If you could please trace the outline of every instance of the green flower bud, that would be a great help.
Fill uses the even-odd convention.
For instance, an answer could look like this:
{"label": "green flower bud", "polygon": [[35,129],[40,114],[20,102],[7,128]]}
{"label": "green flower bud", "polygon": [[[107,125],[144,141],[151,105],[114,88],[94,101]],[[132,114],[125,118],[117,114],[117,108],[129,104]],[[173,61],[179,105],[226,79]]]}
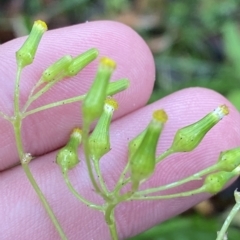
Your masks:
{"label": "green flower bud", "polygon": [[213,111],[197,122],[178,130],[174,138],[172,145],[170,149],[174,152],[187,152],[191,151],[199,145],[203,138],[210,129],[220,121],[223,117],[229,113],[228,109],[226,105],[222,105]]}
{"label": "green flower bud", "polygon": [[64,77],[65,73],[66,70],[72,61],[72,57],[70,55],[66,55],[64,56],[51,65],[42,73],[42,77],[41,78],[42,82],[50,82],[59,77]]}
{"label": "green flower bud", "polygon": [[232,172],[229,172],[222,171],[214,173],[213,173],[207,176],[205,179],[203,187],[204,188],[206,192],[213,194],[217,193],[222,190],[225,185],[229,180],[235,176],[236,175]]}
{"label": "green flower bud", "polygon": [[79,163],[78,152],[78,148],[82,140],[82,130],[78,128],[74,128],[70,136],[70,138],[66,145],[61,149],[59,151],[57,155],[56,160],[57,164],[61,167],[62,171],[65,172],[73,168]]}
{"label": "green flower bud", "polygon": [[156,150],[159,137],[164,125],[167,120],[167,116],[164,110],[158,110],[153,113],[152,119],[147,127],[144,135],[143,133],[143,137],[137,137],[137,139],[140,139],[140,145],[137,140],[138,149],[134,150],[134,154],[129,154],[132,156],[129,157],[131,176],[132,184],[133,188],[138,187],[139,182],[146,179],[153,173],[155,168]]}
{"label": "green flower bud", "polygon": [[90,123],[96,119],[101,115],[103,110],[104,102],[107,96],[107,89],[111,75],[116,66],[116,63],[112,60],[108,58],[102,58],[98,69],[96,77],[89,91],[84,99],[82,107],[84,120],[88,123]]}
{"label": "green flower bud", "polygon": [[105,102],[104,109],[104,110],[97,124],[89,138],[89,145],[91,154],[91,158],[95,161],[100,159],[105,154],[110,151],[110,143],[109,130],[112,117],[114,111],[118,109],[118,105],[117,101],[111,98],[107,98]]}
{"label": "green flower bud", "polygon": [[34,59],[39,43],[44,33],[47,29],[47,27],[46,23],[40,20],[36,20],[38,21],[35,21],[31,31],[27,39],[24,43],[22,47],[16,52],[16,57],[18,66],[21,68],[23,68],[28,65],[32,63]]}
{"label": "green flower bud", "polygon": [[73,59],[66,72],[66,76],[74,76],[76,75],[85,67],[91,62],[96,59],[98,55],[98,50],[95,48],[93,48],[88,50],[82,54],[81,54]]}
{"label": "green flower bud", "polygon": [[229,172],[233,171],[236,167],[240,165],[240,147],[238,147],[236,148],[222,152],[219,157],[217,165],[218,165],[219,169],[220,170]]}
{"label": "green flower bud", "polygon": [[112,96],[120,92],[125,90],[129,87],[130,83],[131,82],[127,79],[122,79],[112,82],[109,83],[107,89],[107,96]]}

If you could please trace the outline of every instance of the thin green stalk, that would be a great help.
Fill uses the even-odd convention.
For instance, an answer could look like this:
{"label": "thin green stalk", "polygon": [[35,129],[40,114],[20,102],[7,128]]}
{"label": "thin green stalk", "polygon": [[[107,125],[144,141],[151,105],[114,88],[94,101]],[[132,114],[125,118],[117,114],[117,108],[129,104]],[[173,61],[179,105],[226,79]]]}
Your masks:
{"label": "thin green stalk", "polygon": [[225,235],[227,232],[227,230],[234,217],[240,209],[240,203],[236,203],[229,214],[227,218],[226,218],[224,223],[221,229],[218,233],[217,238],[216,240],[223,240]]}
{"label": "thin green stalk", "polygon": [[20,95],[19,97],[20,85],[20,78],[22,70],[22,69],[19,65],[17,68],[17,72],[15,84],[14,95],[14,110],[15,118],[18,114],[19,116],[19,101]]}
{"label": "thin green stalk", "polygon": [[24,113],[23,114],[23,118],[24,118],[32,114],[55,107],[60,106],[71,103],[80,101],[84,99],[85,95],[80,95],[82,96],[79,96],[67,99],[52,103],[42,106],[32,110],[28,111]]}
{"label": "thin green stalk", "polygon": [[128,179],[130,180],[130,178],[128,178],[125,182],[124,179],[126,174],[129,169],[129,162],[128,162],[125,167],[120,176],[118,182],[117,182],[113,191],[113,193],[116,193],[120,191],[123,186],[124,186],[129,182],[131,181],[127,181]]}
{"label": "thin green stalk", "polygon": [[108,226],[112,240],[118,240],[118,236],[117,232],[116,223],[115,219],[114,212],[116,205],[117,204],[111,204],[107,206],[105,213],[105,220]]}
{"label": "thin green stalk", "polygon": [[182,197],[190,196],[201,193],[205,192],[205,187],[200,187],[200,188],[193,190],[185,192],[174,194],[159,196],[139,196],[138,192],[137,195],[133,194],[134,195],[125,201],[136,200],[153,200],[168,199]]}
{"label": "thin green stalk", "polygon": [[38,186],[38,185],[33,177],[29,168],[28,164],[22,164],[22,166],[26,175],[32,186],[35,190],[43,205],[56,229],[58,233],[62,240],[67,240],[67,238],[61,226],[53,212],[50,206],[42,192]]}
{"label": "thin green stalk", "polygon": [[36,192],[48,214],[51,220],[60,236],[62,240],[66,240],[67,238],[62,229],[50,206],[44,196],[36,182],[28,166],[28,164],[23,162],[24,156],[25,155],[22,143],[21,131],[21,127],[22,119],[19,109],[19,90],[20,90],[19,86],[20,82],[21,69],[22,68],[18,67],[15,85],[14,96],[14,117],[12,121],[11,121],[13,125],[18,154],[24,171],[29,181]]}
{"label": "thin green stalk", "polygon": [[170,155],[174,153],[175,152],[171,149],[169,149],[167,150],[156,158],[156,163],[160,162],[162,160]]}
{"label": "thin green stalk", "polygon": [[214,165],[197,173],[189,177],[183,179],[179,181],[174,182],[166,185],[154,188],[152,188],[145,190],[137,192],[136,194],[141,195],[146,195],[148,194],[157,192],[165,190],[176,187],[191,181],[202,180],[202,176],[203,176],[212,172],[216,171],[218,168],[218,166],[216,165]]}
{"label": "thin green stalk", "polygon": [[23,111],[22,112],[24,113],[30,105],[32,103],[42,95],[48,91],[58,80],[59,82],[59,79],[55,79],[54,81],[48,83],[41,89],[35,94],[29,98],[23,108]]}
{"label": "thin green stalk", "polygon": [[1,111],[0,112],[0,117],[1,117],[6,120],[11,121],[10,117],[6,115]]}
{"label": "thin green stalk", "polygon": [[99,179],[100,185],[103,191],[106,196],[109,195],[109,190],[108,190],[102,175],[99,164],[99,160],[95,160],[94,163],[96,173]]}
{"label": "thin green stalk", "polygon": [[82,197],[75,189],[72,185],[70,181],[68,176],[68,172],[66,171],[64,171],[63,174],[64,179],[66,184],[69,189],[73,194],[76,198],[88,206],[96,210],[104,211],[102,207],[91,202]]}
{"label": "thin green stalk", "polygon": [[87,165],[87,167],[90,179],[94,188],[96,192],[97,193],[101,196],[106,200],[109,199],[101,190],[98,185],[95,179],[92,169],[90,158],[89,143],[89,139],[88,135],[89,131],[89,124],[83,124],[83,146],[84,150],[85,158]]}

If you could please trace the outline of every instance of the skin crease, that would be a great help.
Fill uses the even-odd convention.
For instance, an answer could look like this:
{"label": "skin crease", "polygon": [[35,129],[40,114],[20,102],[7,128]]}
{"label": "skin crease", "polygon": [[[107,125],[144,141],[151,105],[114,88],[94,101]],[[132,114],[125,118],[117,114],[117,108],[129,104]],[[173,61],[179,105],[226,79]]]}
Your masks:
{"label": "skin crease", "polygon": [[[225,103],[230,109],[230,114],[209,132],[200,145],[192,153],[181,153],[173,155],[157,166],[155,173],[143,187],[155,186],[172,182],[192,174],[214,163],[217,159],[220,152],[240,145],[239,114],[225,98],[213,91],[200,88],[190,88],[175,93],[148,106],[144,106],[151,93],[155,76],[153,59],[147,46],[139,36],[129,28],[121,24],[112,22],[93,22],[47,32],[44,36],[39,48],[34,64],[24,70],[21,84],[22,104],[25,100],[34,83],[39,78],[42,71],[52,62],[65,54],[71,54],[75,57],[78,53],[96,46],[100,51],[100,56],[109,56],[117,62],[118,67],[112,78],[114,80],[125,77],[131,79],[131,85],[128,90],[116,96],[120,106],[115,116],[115,120],[111,126],[111,134],[112,150],[101,160],[101,167],[107,183],[112,188],[127,161],[127,142],[139,133],[148,123],[154,110],[164,108],[169,117],[159,143],[158,153],[162,152],[170,146],[176,130],[198,120],[218,106]],[[31,162],[30,167],[40,187],[47,198],[69,239],[110,239],[109,233],[101,213],[91,209],[80,203],[69,192],[63,180],[59,169],[55,162],[56,150],[65,143],[72,128],[81,124],[79,113],[79,104],[71,104],[39,113],[26,119],[23,125],[23,134],[25,150],[39,156]],[[10,167],[18,162],[13,133],[9,123],[1,118],[0,185],[0,239],[54,239],[59,239],[57,234],[20,166]],[[142,231],[185,210],[209,196],[204,194],[186,198],[158,201],[136,201],[120,204],[116,210],[117,227],[120,239],[126,238]],[[0,103],[1,111],[11,114],[13,110],[12,104],[15,70],[14,52],[19,48],[24,39],[17,39],[0,46],[0,85],[1,96]],[[96,70],[97,60],[76,77],[59,83],[52,91],[33,104],[32,108],[48,103],[77,95],[86,92],[92,81]],[[81,163],[69,174],[74,186],[85,197],[94,202],[102,202],[94,192],[89,180],[82,152],[80,151]],[[183,191],[200,186],[200,182],[194,182],[177,189]]]}

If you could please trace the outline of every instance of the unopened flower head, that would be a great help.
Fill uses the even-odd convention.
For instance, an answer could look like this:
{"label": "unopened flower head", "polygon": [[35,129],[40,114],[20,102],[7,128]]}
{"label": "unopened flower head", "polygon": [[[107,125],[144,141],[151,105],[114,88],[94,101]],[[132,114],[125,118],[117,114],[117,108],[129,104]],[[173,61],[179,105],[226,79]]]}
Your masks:
{"label": "unopened flower head", "polygon": [[228,181],[234,177],[236,175],[232,172],[229,172],[221,171],[219,172],[213,173],[208,175],[205,179],[204,184],[203,186],[206,192],[213,194],[215,194],[222,190]]}
{"label": "unopened flower head", "polygon": [[218,165],[219,169],[219,170],[228,171],[233,171],[236,167],[240,165],[240,147],[238,147],[233,149],[232,149],[222,152],[219,157],[217,165]]}
{"label": "unopened flower head", "polygon": [[199,145],[203,138],[211,128],[217,124],[221,119],[229,113],[229,111],[226,105],[222,105],[214,110],[214,111],[208,114],[203,118],[197,122],[178,130],[175,136],[172,144],[171,149],[174,152],[186,152],[191,151]]}
{"label": "unopened flower head", "polygon": [[73,168],[79,163],[78,152],[78,148],[82,140],[82,130],[78,128],[74,128],[70,136],[69,140],[65,146],[61,149],[59,151],[57,155],[56,160],[57,164],[61,167],[62,171],[65,172]]}
{"label": "unopened flower head", "polygon": [[66,72],[66,76],[70,76],[69,77],[77,75],[80,71],[90,63],[97,58],[98,54],[98,50],[96,48],[92,48],[81,54],[73,59],[71,63],[68,67]]}
{"label": "unopened flower head", "polygon": [[105,102],[104,109],[102,114],[96,126],[91,134],[89,138],[89,145],[91,154],[91,158],[95,161],[99,161],[101,158],[103,156],[108,152],[110,151],[110,138],[109,134],[111,119],[112,121],[113,112],[118,109],[118,104],[116,100],[112,98],[107,98]]}
{"label": "unopened flower head", "polygon": [[[129,156],[131,175],[132,183],[134,188],[138,187],[139,182],[148,178],[154,172],[156,161],[155,162],[156,156],[156,150],[159,137],[164,125],[167,120],[167,115],[164,110],[158,110],[153,113],[152,119],[147,127],[143,132],[130,142],[129,151]],[[131,145],[135,147],[131,148]]]}
{"label": "unopened flower head", "polygon": [[16,57],[18,65],[21,68],[23,68],[28,65],[32,63],[34,59],[39,43],[44,33],[47,29],[47,27],[46,23],[40,20],[36,20],[38,21],[35,21],[31,31],[28,37],[21,48],[16,52]]}
{"label": "unopened flower head", "polygon": [[90,123],[96,119],[100,116],[103,110],[104,104],[104,102],[107,96],[107,90],[111,75],[114,70],[116,66],[116,63],[112,60],[108,58],[103,58],[100,62],[98,69],[97,74],[93,83],[83,102],[82,110],[83,110],[84,121]]}
{"label": "unopened flower head", "polygon": [[43,73],[41,78],[43,82],[50,82],[60,77],[64,77],[66,74],[65,75],[66,70],[72,61],[72,57],[69,55],[65,55],[47,68]]}

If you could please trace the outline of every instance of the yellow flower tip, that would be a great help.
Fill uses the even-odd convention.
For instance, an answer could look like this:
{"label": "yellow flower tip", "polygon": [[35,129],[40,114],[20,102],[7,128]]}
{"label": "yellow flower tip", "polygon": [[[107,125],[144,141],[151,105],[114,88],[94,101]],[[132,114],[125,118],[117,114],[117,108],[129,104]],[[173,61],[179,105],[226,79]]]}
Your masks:
{"label": "yellow flower tip", "polygon": [[101,57],[100,63],[104,66],[111,68],[114,70],[116,67],[116,62],[113,60],[107,57],[103,57],[102,59]]}
{"label": "yellow flower tip", "polygon": [[226,105],[222,105],[220,106],[214,110],[214,114],[219,118],[219,120],[223,118],[225,116],[229,114],[229,110],[227,106]]}
{"label": "yellow flower tip", "polygon": [[221,105],[220,107],[222,110],[224,114],[224,115],[228,115],[229,114],[229,110],[227,106],[225,105]]}
{"label": "yellow flower tip", "polygon": [[117,101],[113,98],[109,98],[111,97],[107,98],[105,101],[105,104],[109,105],[115,110],[117,110],[119,106]]}
{"label": "yellow flower tip", "polygon": [[157,110],[153,112],[153,119],[155,119],[157,121],[164,123],[168,120],[168,117],[166,113],[162,108],[161,110]]}
{"label": "yellow flower tip", "polygon": [[44,31],[47,31],[48,29],[47,25],[44,21],[40,20],[36,20],[34,23],[35,26],[40,28]]}
{"label": "yellow flower tip", "polygon": [[72,134],[70,134],[76,137],[81,137],[82,135],[82,129],[78,128],[74,128],[72,131]]}

